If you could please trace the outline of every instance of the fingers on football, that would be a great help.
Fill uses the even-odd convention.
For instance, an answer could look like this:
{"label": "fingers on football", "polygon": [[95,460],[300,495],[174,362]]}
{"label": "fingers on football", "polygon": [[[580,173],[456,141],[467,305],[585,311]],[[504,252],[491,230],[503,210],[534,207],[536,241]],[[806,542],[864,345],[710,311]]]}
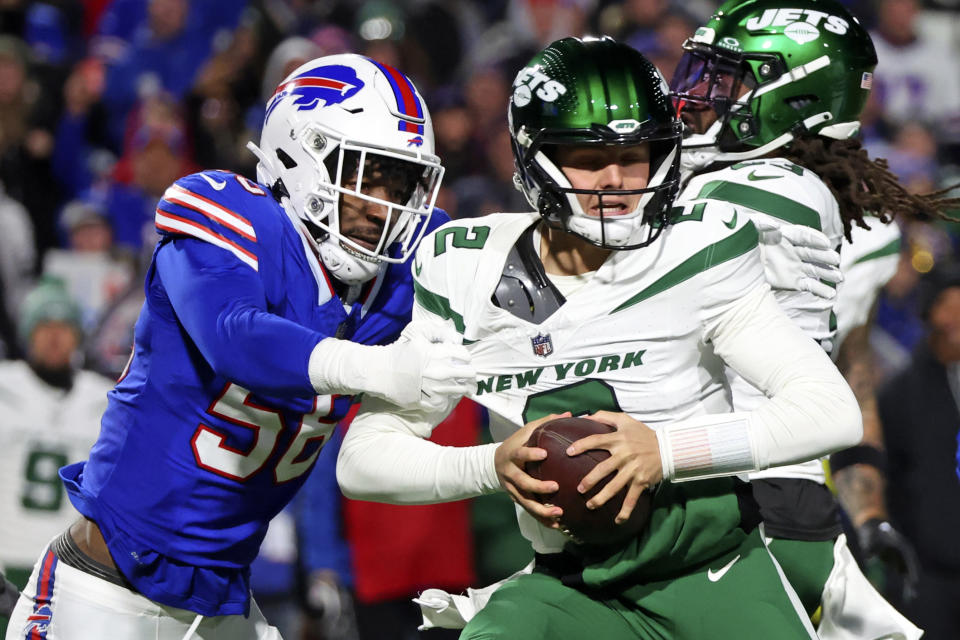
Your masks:
{"label": "fingers on football", "polygon": [[531,494],[549,494],[558,491],[559,485],[554,481],[541,481],[527,474],[524,470],[526,462],[543,460],[547,455],[547,450],[535,447],[519,447],[511,453],[510,458],[512,465],[506,469],[505,474],[510,482],[521,491]]}
{"label": "fingers on football", "polygon": [[512,499],[546,526],[552,526],[563,512],[560,507],[549,504],[543,504],[532,496],[536,493],[552,493],[557,490],[555,483],[542,483],[526,476],[539,487],[554,485],[554,490],[540,492],[521,489],[521,484],[527,484],[511,481],[505,482],[505,487]]}
{"label": "fingers on football", "polygon": [[586,451],[598,449],[609,450],[611,446],[615,443],[619,434],[616,432],[605,434],[597,434],[588,436],[580,439],[570,444],[566,450],[567,455],[572,456],[578,455]]}
{"label": "fingers on football", "polygon": [[581,493],[586,493],[592,490],[598,483],[611,474],[617,474],[605,485],[601,491],[587,501],[587,508],[594,509],[603,505],[625,485],[629,477],[629,472],[625,469],[621,469],[622,461],[616,459],[614,455],[596,464],[593,469],[582,478],[576,489]]}
{"label": "fingers on football", "polygon": [[615,519],[616,523],[619,524],[628,521],[643,491],[646,489],[647,485],[637,482],[632,482],[624,499],[622,507]]}

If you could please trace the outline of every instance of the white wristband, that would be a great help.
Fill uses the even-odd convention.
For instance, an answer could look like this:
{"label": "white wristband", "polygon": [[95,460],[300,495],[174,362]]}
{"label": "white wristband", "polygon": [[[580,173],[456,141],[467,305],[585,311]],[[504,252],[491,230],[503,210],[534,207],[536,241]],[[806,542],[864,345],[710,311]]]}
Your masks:
{"label": "white wristband", "polygon": [[734,413],[723,415],[708,415],[658,429],[657,434],[665,479],[676,482],[731,475],[758,469],[747,415]]}

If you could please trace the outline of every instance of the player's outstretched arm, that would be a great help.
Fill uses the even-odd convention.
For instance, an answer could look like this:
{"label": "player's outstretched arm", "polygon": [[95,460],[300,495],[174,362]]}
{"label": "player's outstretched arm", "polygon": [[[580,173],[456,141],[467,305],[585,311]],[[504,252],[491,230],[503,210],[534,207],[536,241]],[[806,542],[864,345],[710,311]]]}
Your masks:
{"label": "player's outstretched arm", "polygon": [[816,458],[857,443],[862,436],[861,416],[853,393],[825,352],[783,313],[766,286],[755,288],[712,320],[706,336],[713,344],[717,354],[750,384],[765,392],[768,400],[752,412],[708,415],[664,426],[658,432],[665,478],[676,481],[742,473]]}
{"label": "player's outstretched arm", "polygon": [[526,425],[502,442],[468,447],[441,446],[425,439],[446,415],[459,398],[449,397],[446,405],[432,409],[424,406],[400,408],[376,398],[366,398],[345,437],[338,457],[337,478],[343,492],[349,498],[400,504],[424,504],[465,499],[503,489],[519,504],[546,526],[555,527],[555,518],[563,513],[558,507],[543,505],[533,497],[533,493],[554,493],[558,488],[554,482],[536,480],[523,471],[526,461],[543,459],[547,454],[543,449],[524,446],[532,431],[542,422],[557,417],[552,415]]}
{"label": "player's outstretched arm", "polygon": [[474,371],[458,334],[411,323],[396,342],[387,346],[363,345],[330,337],[269,312],[262,283],[256,272],[215,246],[192,239],[179,239],[160,248],[156,260],[158,273],[171,306],[188,334],[214,371],[249,390],[266,394],[320,395],[369,393],[401,405],[436,402],[445,394],[467,393],[473,386]]}
{"label": "player's outstretched arm", "polygon": [[445,325],[414,320],[405,329],[397,341],[387,346],[370,346],[332,338],[325,339],[316,346],[310,356],[309,365],[310,380],[317,393],[367,393],[381,398],[399,406],[422,404],[434,408],[445,406],[447,396],[463,396],[471,391],[475,382],[475,373],[460,335]]}
{"label": "player's outstretched arm", "polygon": [[442,446],[427,440],[434,427],[444,419],[460,397],[449,397],[443,406],[434,409],[424,406],[399,407],[377,397],[365,397],[357,414],[345,436],[337,459],[337,480],[345,496],[355,499],[398,504],[425,504],[465,499],[500,490],[500,485],[494,460],[497,443],[467,447]]}

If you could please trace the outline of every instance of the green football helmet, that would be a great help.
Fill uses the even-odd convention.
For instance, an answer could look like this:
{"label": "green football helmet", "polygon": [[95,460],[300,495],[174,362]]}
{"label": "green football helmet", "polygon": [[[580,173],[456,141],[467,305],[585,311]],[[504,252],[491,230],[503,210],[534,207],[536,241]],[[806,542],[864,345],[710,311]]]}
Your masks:
{"label": "green football helmet", "polygon": [[802,135],[814,134],[842,140],[858,134],[860,113],[868,98],[877,57],[871,38],[859,20],[834,0],[731,0],[720,6],[710,20],[683,44],[685,52],[671,81],[671,92],[677,112],[692,131],[684,139],[684,166],[695,169],[719,160],[732,161],[762,156]]}
{"label": "green football helmet", "polygon": [[[609,38],[569,38],[555,41],[540,52],[515,77],[509,110],[509,125],[516,168],[515,183],[548,224],[574,234],[595,245],[611,249],[633,249],[645,246],[655,239],[664,226],[679,182],[679,150],[682,128],[670,101],[667,84],[660,72],[640,52]],[[638,145],[649,144],[650,166],[646,188],[629,190],[595,190],[575,189],[554,160],[558,148],[564,145]],[[615,216],[595,216],[585,214],[577,198],[580,193],[608,197],[642,194],[636,210]]]}

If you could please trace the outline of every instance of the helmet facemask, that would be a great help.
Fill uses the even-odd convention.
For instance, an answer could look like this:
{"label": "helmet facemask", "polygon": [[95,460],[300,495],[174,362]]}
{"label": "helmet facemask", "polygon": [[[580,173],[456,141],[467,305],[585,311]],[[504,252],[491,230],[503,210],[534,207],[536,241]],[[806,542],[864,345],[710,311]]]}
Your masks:
{"label": "helmet facemask", "polygon": [[[645,247],[657,238],[665,225],[678,184],[680,123],[673,123],[672,127],[660,127],[653,133],[646,131],[642,134],[612,136],[600,126],[590,131],[542,129],[532,140],[522,129],[514,139],[515,155],[518,160],[518,180],[527,199],[550,225],[573,234],[598,247],[617,250],[627,250]],[[649,172],[646,186],[638,189],[610,189],[602,190],[574,188],[557,163],[558,149],[564,146],[586,146],[597,145],[627,147],[646,143],[649,153]],[[604,198],[641,195],[636,207],[630,212],[605,215]],[[597,196],[599,215],[589,215],[580,204],[579,195]]]}
{"label": "helmet facemask", "polygon": [[[427,225],[418,223],[432,212],[444,171],[436,157],[422,157],[347,139],[315,122],[307,125],[299,136],[299,143],[311,165],[309,172],[311,182],[302,196],[288,201],[297,215],[305,221],[318,245],[324,263],[338,279],[349,285],[364,282],[375,275],[381,263],[403,263],[416,247]],[[351,229],[343,229],[343,196],[375,205],[384,207],[386,211],[377,237],[351,238]],[[279,152],[276,162],[287,170],[280,169],[281,174],[296,170],[295,161],[287,154]],[[386,198],[370,195],[371,185],[386,188]],[[295,176],[280,177],[281,184],[290,179],[303,179],[302,171]]]}
{"label": "helmet facemask", "polygon": [[741,54],[718,47],[688,41],[684,46],[685,52],[678,65],[671,82],[671,96],[678,115],[685,125],[684,151],[707,148],[726,153],[742,151],[744,143],[748,142],[757,134],[757,120],[752,108],[753,101],[761,95],[763,84],[757,82],[749,61],[755,61],[764,75],[764,83],[775,80],[782,75],[784,67],[777,54]]}

